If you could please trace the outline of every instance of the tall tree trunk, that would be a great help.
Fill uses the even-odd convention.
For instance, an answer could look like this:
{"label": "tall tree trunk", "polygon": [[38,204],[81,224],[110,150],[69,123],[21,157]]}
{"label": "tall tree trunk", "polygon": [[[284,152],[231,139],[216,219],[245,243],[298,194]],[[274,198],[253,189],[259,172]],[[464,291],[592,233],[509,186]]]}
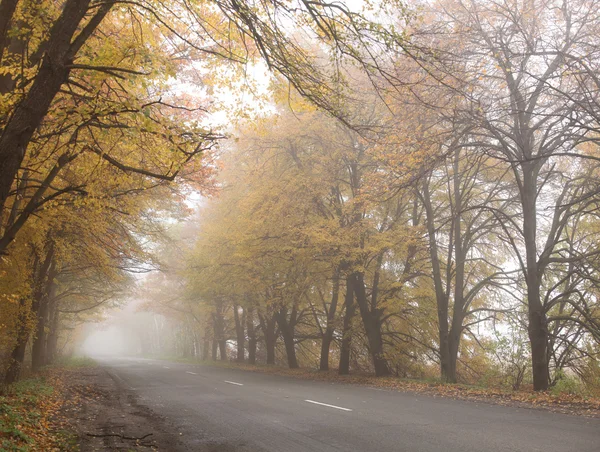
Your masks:
{"label": "tall tree trunk", "polygon": [[451,326],[448,337],[448,361],[446,377],[446,381],[450,383],[457,383],[457,361],[461,338],[464,318],[464,308],[465,264],[466,256],[464,251],[464,247],[461,220],[462,222],[462,207],[463,209],[460,169],[460,149],[458,146],[454,151],[453,174],[454,220],[453,226],[454,228],[454,259],[455,263],[454,288],[454,297],[453,312]]}
{"label": "tall tree trunk", "polygon": [[40,303],[40,304],[37,314],[37,321],[34,339],[32,346],[32,370],[37,371],[43,366],[45,365],[46,357],[47,324],[48,322],[48,303],[47,298],[45,295]]}
{"label": "tall tree trunk", "polygon": [[294,336],[296,307],[292,308],[289,321],[287,317],[287,308],[282,307],[277,313],[277,322],[283,338],[286,351],[287,359],[289,368],[299,368],[296,355]]}
{"label": "tall tree trunk", "polygon": [[[219,302],[215,306],[215,311],[213,314],[213,326],[214,340],[219,351],[220,360],[224,361],[227,360],[226,344],[225,331],[225,321],[223,313],[223,304]],[[213,356],[217,356],[214,353]]]}
{"label": "tall tree trunk", "polygon": [[331,302],[327,311],[327,323],[325,331],[323,335],[321,347],[320,362],[319,369],[323,371],[329,370],[329,359],[330,349],[335,327],[335,317],[339,296],[340,273],[339,268],[336,268],[333,279]]}
{"label": "tall tree trunk", "polygon": [[[45,283],[43,285],[42,292],[40,292],[37,305],[37,324],[35,332],[35,336],[32,348],[32,368],[35,372],[47,363],[47,332],[49,323],[50,305],[55,302],[54,298],[56,294],[56,285],[54,279],[56,275],[54,260],[51,260],[48,270]],[[51,248],[50,258],[53,259],[53,248]]]}
{"label": "tall tree trunk", "polygon": [[28,322],[29,312],[30,308],[25,298],[21,298],[19,302],[19,309],[17,329],[17,337],[16,344],[12,351],[10,359],[10,363],[4,378],[4,384],[8,385],[12,384],[18,380],[22,366],[24,361],[25,353],[30,334],[30,330],[27,324]]}
{"label": "tall tree trunk", "polygon": [[209,323],[207,320],[203,336],[202,355],[202,360],[207,360],[209,359],[210,337],[210,332]]}
{"label": "tall tree trunk", "polygon": [[257,343],[256,332],[254,324],[254,310],[251,306],[247,310],[246,320],[247,324],[246,328],[248,336],[248,363],[254,365],[256,362],[256,357]]}
{"label": "tall tree trunk", "polygon": [[353,273],[350,278],[356,298],[357,303],[363,322],[369,345],[369,349],[372,359],[376,376],[381,376],[392,375],[383,352],[383,345],[381,313],[381,309],[370,310],[365,287],[363,273]]}
{"label": "tall tree trunk", "polygon": [[266,364],[275,364],[275,349],[277,340],[276,323],[276,316],[266,317],[259,313],[259,319],[265,342],[265,346],[267,354],[266,359]]}
{"label": "tall tree trunk", "polygon": [[236,361],[243,364],[245,355],[245,338],[244,323],[245,312],[240,319],[239,311],[239,307],[236,305],[233,306],[234,312],[234,317],[236,333],[237,349]]}
{"label": "tall tree trunk", "polygon": [[526,275],[528,314],[528,332],[530,341],[532,357],[532,370],[534,390],[539,391],[547,390],[549,385],[549,370],[547,354],[548,337],[546,312],[543,307],[540,297],[540,291],[541,279],[538,264],[536,228],[537,228],[537,207],[536,203],[537,193],[537,171],[535,166],[537,162],[522,163],[523,181],[522,193],[523,215],[523,231],[526,253]]}
{"label": "tall tree trunk", "polygon": [[422,198],[426,216],[426,223],[428,235],[430,257],[432,269],[432,275],[435,289],[438,323],[438,335],[440,362],[440,372],[442,381],[448,381],[450,369],[449,328],[448,322],[449,304],[449,296],[443,286],[442,277],[442,272],[439,257],[436,237],[435,218],[435,214],[431,203],[429,185],[428,180],[423,183]]}
{"label": "tall tree trunk", "polygon": [[350,355],[351,347],[352,325],[352,320],[354,316],[355,308],[354,297],[352,285],[350,279],[350,275],[346,279],[345,310],[343,322],[343,333],[340,350],[340,358],[338,372],[341,375],[348,375],[350,370]]}
{"label": "tall tree trunk", "polygon": [[270,365],[274,365],[275,363],[275,355],[276,339],[275,337],[269,338],[265,337],[266,355],[266,364]]}
{"label": "tall tree trunk", "polygon": [[18,379],[25,355],[26,348],[31,332],[29,325],[29,321],[32,317],[37,318],[37,314],[42,300],[47,292],[48,287],[46,283],[50,278],[47,276],[51,273],[54,254],[54,247],[53,242],[50,242],[44,260],[40,263],[39,255],[35,254],[33,266],[33,291],[31,305],[25,298],[20,301],[17,330],[17,340],[11,355],[11,362],[8,370],[5,376],[5,383],[10,384]]}
{"label": "tall tree trunk", "polygon": [[47,363],[50,364],[54,362],[56,358],[58,350],[58,344],[60,321],[60,313],[57,308],[56,303],[52,303],[49,318],[49,323],[50,329],[47,340]]}

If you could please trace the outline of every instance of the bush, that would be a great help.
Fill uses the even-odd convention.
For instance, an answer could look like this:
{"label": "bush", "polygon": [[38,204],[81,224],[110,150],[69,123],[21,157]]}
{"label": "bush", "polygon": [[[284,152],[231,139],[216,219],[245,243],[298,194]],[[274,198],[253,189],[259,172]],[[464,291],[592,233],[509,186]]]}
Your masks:
{"label": "bush", "polygon": [[563,395],[584,395],[586,391],[584,386],[580,379],[576,377],[567,375],[561,370],[557,371],[555,384],[551,387],[551,393],[556,396]]}

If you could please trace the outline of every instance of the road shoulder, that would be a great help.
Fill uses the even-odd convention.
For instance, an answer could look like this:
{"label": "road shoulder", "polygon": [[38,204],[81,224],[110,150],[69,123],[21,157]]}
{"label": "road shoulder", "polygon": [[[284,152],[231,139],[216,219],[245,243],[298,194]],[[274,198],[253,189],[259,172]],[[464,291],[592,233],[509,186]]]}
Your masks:
{"label": "road shoulder", "polygon": [[177,452],[187,450],[179,439],[176,427],[147,407],[139,403],[137,395],[131,390],[125,387],[104,368],[98,367],[63,371],[65,383],[65,401],[60,414],[65,417],[73,430],[77,433],[79,440],[79,447],[81,451],[120,450],[124,451],[139,450],[156,450]]}

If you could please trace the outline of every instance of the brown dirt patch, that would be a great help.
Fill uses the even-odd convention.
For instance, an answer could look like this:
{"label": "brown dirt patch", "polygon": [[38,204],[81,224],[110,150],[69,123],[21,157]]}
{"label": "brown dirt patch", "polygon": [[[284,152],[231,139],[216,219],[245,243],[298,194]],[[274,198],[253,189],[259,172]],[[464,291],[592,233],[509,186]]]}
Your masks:
{"label": "brown dirt patch", "polygon": [[176,452],[187,450],[179,439],[176,428],[165,419],[139,403],[136,395],[122,386],[102,367],[77,369],[59,371],[64,382],[64,403],[59,415],[65,418],[67,423],[79,436],[79,447],[82,452],[93,451],[133,451],[144,450]]}

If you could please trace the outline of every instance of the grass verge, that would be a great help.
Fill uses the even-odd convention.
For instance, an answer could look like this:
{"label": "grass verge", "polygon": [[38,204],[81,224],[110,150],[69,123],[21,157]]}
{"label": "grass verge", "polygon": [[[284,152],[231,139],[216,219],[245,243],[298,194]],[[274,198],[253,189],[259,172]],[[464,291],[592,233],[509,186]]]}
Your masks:
{"label": "grass verge", "polygon": [[[39,376],[22,380],[11,386],[4,395],[0,395],[0,451],[13,452],[32,452],[77,451],[77,435],[72,432],[60,412],[63,402],[63,390],[64,386],[62,374],[54,366],[44,370]],[[70,367],[83,364],[74,361]]]}

